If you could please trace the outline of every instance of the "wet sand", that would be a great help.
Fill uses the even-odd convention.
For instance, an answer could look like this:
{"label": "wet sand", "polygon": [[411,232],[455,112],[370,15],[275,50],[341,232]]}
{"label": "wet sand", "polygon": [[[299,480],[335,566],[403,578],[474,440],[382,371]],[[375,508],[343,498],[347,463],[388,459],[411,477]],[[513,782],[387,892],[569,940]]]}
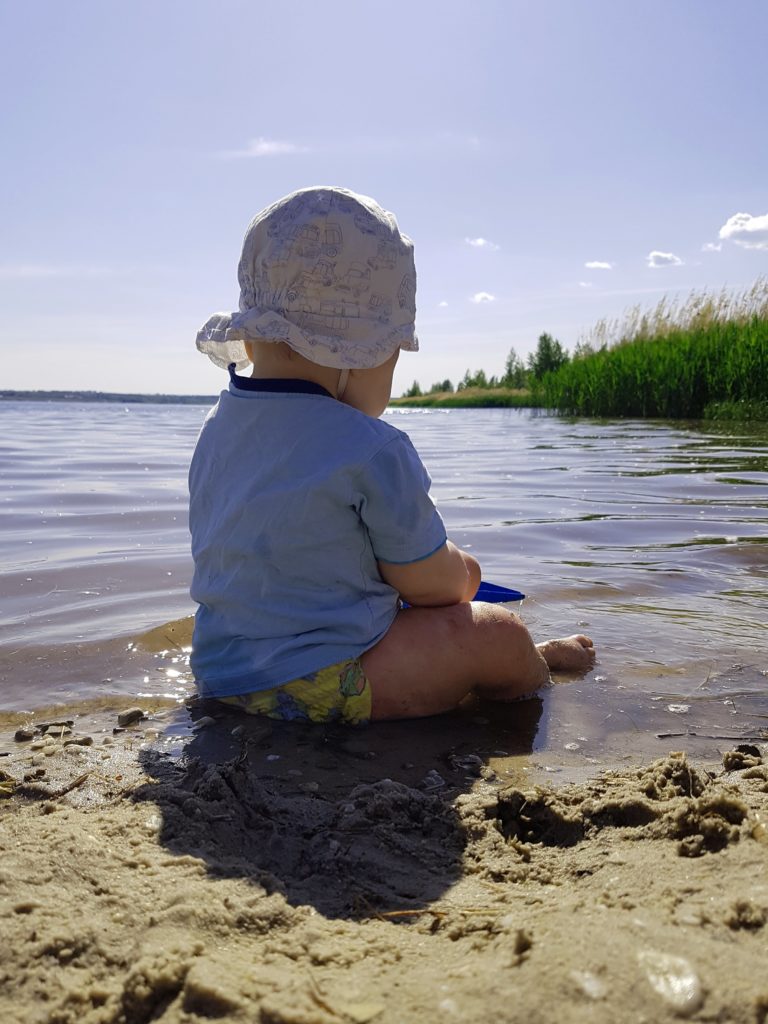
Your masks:
{"label": "wet sand", "polygon": [[[662,1022],[686,1019],[761,1024],[768,1020],[768,752],[765,742],[728,752],[717,766],[676,753],[555,788],[542,784],[523,757],[539,718],[535,700],[519,706],[515,727],[474,719],[437,719],[353,732],[246,720],[205,707],[196,708],[197,727],[171,751],[153,739],[153,721],[138,721],[115,734],[87,738],[78,722],[39,728],[0,762],[0,914],[0,1020],[14,1024],[195,1024],[206,1021],[317,1024],[340,1022]],[[492,767],[503,752],[507,775]]]}

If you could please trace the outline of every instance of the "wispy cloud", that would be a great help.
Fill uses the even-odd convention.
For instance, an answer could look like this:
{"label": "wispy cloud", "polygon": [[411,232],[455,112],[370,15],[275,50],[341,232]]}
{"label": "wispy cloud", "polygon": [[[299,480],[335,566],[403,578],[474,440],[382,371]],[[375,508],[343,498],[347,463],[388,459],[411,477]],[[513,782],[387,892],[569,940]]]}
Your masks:
{"label": "wispy cloud", "polygon": [[588,289],[593,287],[593,282],[581,281],[579,283],[579,287],[581,288]]}
{"label": "wispy cloud", "polygon": [[722,249],[722,243],[706,242],[702,247],[702,252],[720,252]]}
{"label": "wispy cloud", "polygon": [[447,305],[449,305],[447,301],[443,300],[438,303],[439,308],[444,308],[449,306]]}
{"label": "wispy cloud", "polygon": [[678,266],[683,265],[683,260],[673,253],[667,253],[655,250],[647,256],[647,264],[650,268],[657,269],[670,266]]}
{"label": "wispy cloud", "polygon": [[474,238],[466,237],[465,242],[470,246],[474,248],[483,248],[492,251],[498,251],[501,247],[497,244],[489,240],[482,237],[478,237]]}
{"label": "wispy cloud", "polygon": [[62,278],[83,278],[108,276],[114,273],[114,269],[104,266],[59,265],[24,263],[16,264],[0,264],[0,279],[12,279],[16,280],[31,279]]}
{"label": "wispy cloud", "polygon": [[614,265],[613,263],[605,261],[589,261],[584,264],[585,268],[595,270],[609,270],[613,269]]}
{"label": "wispy cloud", "polygon": [[229,150],[221,151],[216,155],[222,159],[244,159],[270,157],[296,154],[309,152],[308,148],[289,141],[268,139],[263,137],[259,137],[249,141],[246,147],[240,150]]}
{"label": "wispy cloud", "polygon": [[728,219],[720,229],[719,234],[720,239],[732,241],[736,244],[748,249],[768,249],[768,214],[756,216],[746,213],[736,213]]}
{"label": "wispy cloud", "polygon": [[492,294],[484,291],[480,291],[471,296],[470,301],[476,304],[490,303],[496,301],[496,297]]}

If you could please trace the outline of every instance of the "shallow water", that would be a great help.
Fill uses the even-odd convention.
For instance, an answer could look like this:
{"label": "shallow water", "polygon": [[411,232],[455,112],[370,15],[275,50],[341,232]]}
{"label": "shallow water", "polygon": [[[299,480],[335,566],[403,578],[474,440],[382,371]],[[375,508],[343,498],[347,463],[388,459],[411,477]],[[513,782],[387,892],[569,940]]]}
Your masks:
{"label": "shallow water", "polygon": [[[599,648],[595,672],[546,692],[533,749],[550,764],[577,766],[678,744],[710,750],[763,734],[768,722],[768,426],[565,420],[514,410],[408,410],[390,411],[388,420],[409,433],[433,476],[433,491],[453,539],[477,555],[489,580],[521,589],[528,595],[521,612],[537,638],[586,630]],[[191,573],[186,518],[186,468],[206,408],[196,406],[2,402],[0,408],[0,470],[3,522],[0,538],[0,713],[8,726],[26,712],[58,705],[92,714],[136,697],[172,705],[191,692],[185,653],[193,608],[187,592]]]}

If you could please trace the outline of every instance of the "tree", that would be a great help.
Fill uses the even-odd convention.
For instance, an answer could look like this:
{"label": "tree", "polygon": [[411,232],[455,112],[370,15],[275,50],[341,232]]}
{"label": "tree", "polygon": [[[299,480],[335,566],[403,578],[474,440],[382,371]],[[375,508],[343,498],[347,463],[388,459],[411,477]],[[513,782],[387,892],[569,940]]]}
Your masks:
{"label": "tree", "polygon": [[410,397],[422,397],[422,392],[420,387],[418,381],[415,380],[410,388],[405,392],[403,397],[409,398]]}
{"label": "tree", "polygon": [[527,380],[527,373],[522,359],[518,356],[513,348],[511,348],[505,364],[505,371],[500,383],[505,387],[512,388],[525,388]]}
{"label": "tree", "polygon": [[481,369],[473,373],[468,369],[456,388],[459,391],[469,388],[475,388],[486,389],[490,386],[484,370]]}
{"label": "tree", "polygon": [[446,393],[444,392],[452,393],[454,389],[450,379],[446,379],[439,382],[435,382],[431,387],[429,393],[433,394],[438,393]]}
{"label": "tree", "polygon": [[560,343],[546,332],[539,337],[536,351],[528,356],[528,365],[531,373],[536,380],[540,380],[545,374],[556,370],[561,366],[566,364],[569,360],[568,354]]}

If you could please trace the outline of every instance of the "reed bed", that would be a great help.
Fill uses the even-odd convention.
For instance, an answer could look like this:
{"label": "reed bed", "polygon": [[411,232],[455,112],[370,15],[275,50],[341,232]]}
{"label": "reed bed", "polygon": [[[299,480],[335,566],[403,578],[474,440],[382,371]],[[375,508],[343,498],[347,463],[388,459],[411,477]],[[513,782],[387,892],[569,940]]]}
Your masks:
{"label": "reed bed", "polygon": [[698,419],[710,414],[725,418],[763,418],[768,408],[768,278],[761,278],[748,290],[738,293],[694,293],[681,302],[665,299],[650,313],[634,308],[620,321],[602,321],[579,343],[575,358],[554,373],[546,375],[536,388],[533,398],[543,405],[566,413],[595,416],[625,416]]}

